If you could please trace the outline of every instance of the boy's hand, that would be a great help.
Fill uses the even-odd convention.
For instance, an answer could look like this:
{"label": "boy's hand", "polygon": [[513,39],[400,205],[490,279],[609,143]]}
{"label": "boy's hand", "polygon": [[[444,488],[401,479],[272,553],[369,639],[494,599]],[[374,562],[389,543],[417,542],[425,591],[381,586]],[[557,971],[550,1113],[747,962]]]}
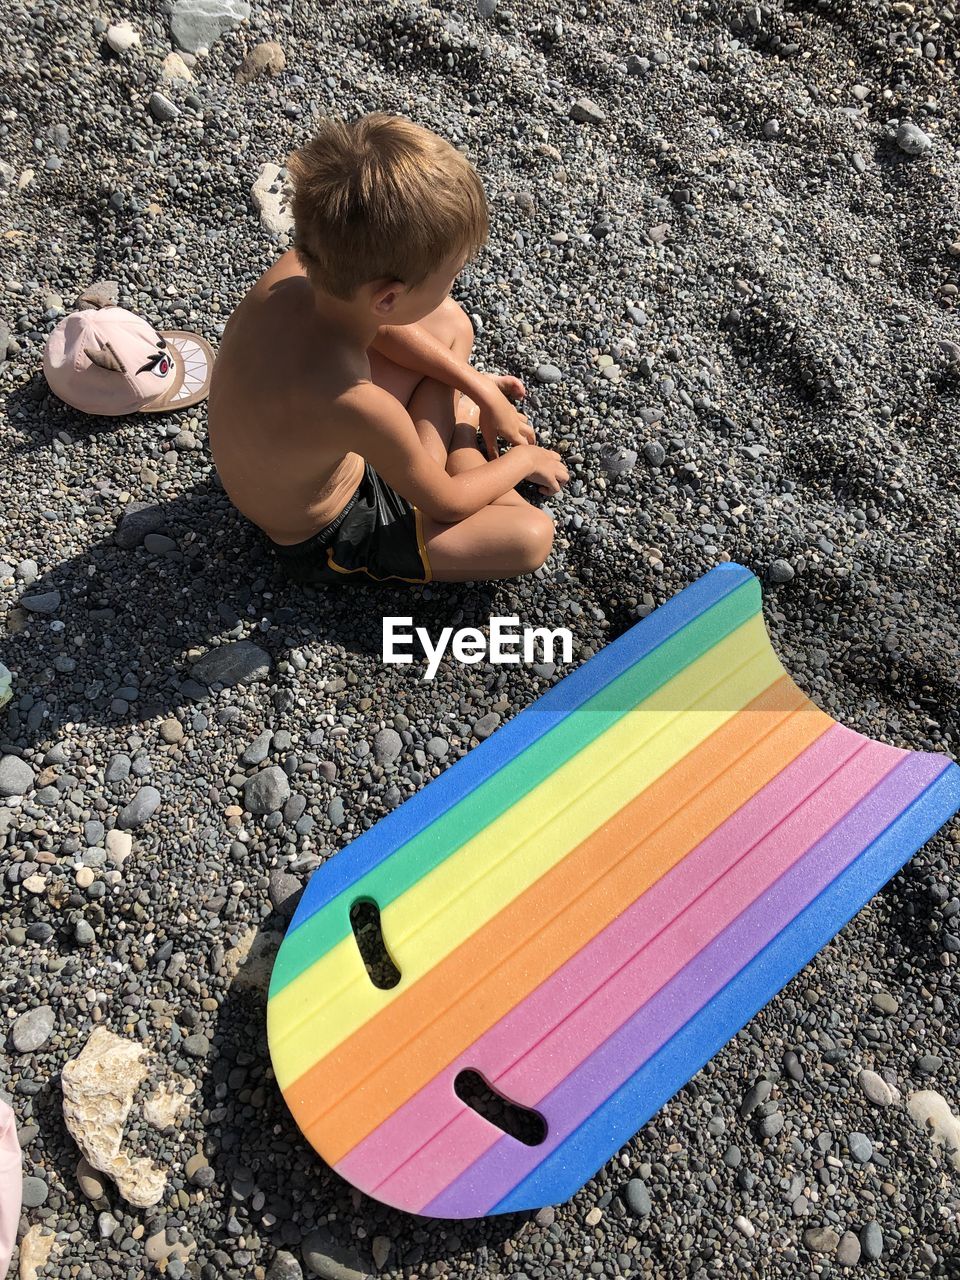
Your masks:
{"label": "boy's hand", "polygon": [[533,466],[526,477],[538,487],[540,493],[546,496],[558,493],[562,485],[566,484],[569,479],[569,473],[559,453],[537,446],[534,451]]}
{"label": "boy's hand", "polygon": [[494,375],[484,374],[485,384],[473,395],[480,407],[478,426],[485,443],[489,458],[496,457],[498,452],[497,443],[498,438],[512,445],[535,443],[535,434],[525,415],[512,405],[508,397],[522,399],[525,395],[525,389],[521,380],[510,375]]}

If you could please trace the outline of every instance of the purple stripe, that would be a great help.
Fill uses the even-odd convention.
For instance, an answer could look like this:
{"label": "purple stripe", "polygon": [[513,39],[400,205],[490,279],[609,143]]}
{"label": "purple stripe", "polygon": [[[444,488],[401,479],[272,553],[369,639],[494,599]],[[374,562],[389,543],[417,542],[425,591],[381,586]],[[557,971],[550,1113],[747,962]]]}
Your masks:
{"label": "purple stripe", "polygon": [[531,1148],[510,1137],[501,1138],[448,1187],[417,1212],[435,1217],[475,1217],[481,1204],[489,1208],[498,1203],[651,1056],[656,1052],[899,816],[945,768],[942,756],[916,753],[904,760],[828,833],[737,918],[543,1100],[528,1103],[546,1116],[549,1134],[543,1144]]}

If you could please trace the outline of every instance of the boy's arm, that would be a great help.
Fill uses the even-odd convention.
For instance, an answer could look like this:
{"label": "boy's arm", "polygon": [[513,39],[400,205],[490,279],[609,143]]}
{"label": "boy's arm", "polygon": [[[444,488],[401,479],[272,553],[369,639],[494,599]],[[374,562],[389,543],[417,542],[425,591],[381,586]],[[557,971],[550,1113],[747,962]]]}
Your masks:
{"label": "boy's arm", "polygon": [[465,392],[481,409],[479,427],[489,453],[495,453],[498,436],[511,444],[534,443],[534,434],[527,421],[510,401],[492,376],[478,371],[435,338],[424,325],[414,324],[398,326],[382,325],[370,347],[402,366]]}
{"label": "boy's arm", "polygon": [[344,423],[344,442],[351,451],[360,454],[387,483],[410,502],[441,523],[456,523],[490,504],[537,470],[537,461],[545,451],[530,445],[516,445],[502,456],[456,476],[449,475],[441,464],[428,453],[421,443],[413,421],[405,407],[390,393],[375,384],[364,384],[339,399],[339,416]]}
{"label": "boy's arm", "polygon": [[425,326],[415,323],[407,325],[382,325],[370,347],[401,366],[430,377],[464,392],[479,404],[489,391],[489,378],[455,355],[451,349],[435,338]]}

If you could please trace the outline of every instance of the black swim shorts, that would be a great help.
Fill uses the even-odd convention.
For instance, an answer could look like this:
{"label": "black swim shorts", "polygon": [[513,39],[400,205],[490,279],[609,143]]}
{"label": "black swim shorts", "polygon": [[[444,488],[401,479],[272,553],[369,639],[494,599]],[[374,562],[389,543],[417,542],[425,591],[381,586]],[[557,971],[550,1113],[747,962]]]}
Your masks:
{"label": "black swim shorts", "polygon": [[267,536],[267,542],[288,575],[296,581],[306,584],[396,580],[413,583],[430,582],[432,574],[424,541],[421,512],[384,482],[369,464],[365,464],[364,474],[356,491],[335,519],[305,541],[290,545],[278,544]]}

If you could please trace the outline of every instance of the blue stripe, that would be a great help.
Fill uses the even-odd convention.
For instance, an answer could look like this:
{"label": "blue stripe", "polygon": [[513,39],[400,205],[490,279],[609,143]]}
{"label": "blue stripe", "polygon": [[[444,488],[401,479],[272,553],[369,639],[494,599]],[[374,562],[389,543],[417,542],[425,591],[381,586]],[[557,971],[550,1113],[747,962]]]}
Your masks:
{"label": "blue stripe", "polygon": [[933,834],[960,808],[960,768],[951,762],[906,811],[822,892],[745,967],[533,1171],[486,1213],[495,1214],[520,1211],[563,1202],[573,1196],[650,1118],[817,954]]}
{"label": "blue stripe", "polygon": [[349,857],[334,856],[313,873],[287,932],[291,932],[454,806],[468,793],[474,790],[617,677],[700,616],[706,610],[748,582],[754,586],[760,611],[760,583],[745,567],[732,563],[720,564],[665,603],[563,679],[411,798],[349,844]]}

